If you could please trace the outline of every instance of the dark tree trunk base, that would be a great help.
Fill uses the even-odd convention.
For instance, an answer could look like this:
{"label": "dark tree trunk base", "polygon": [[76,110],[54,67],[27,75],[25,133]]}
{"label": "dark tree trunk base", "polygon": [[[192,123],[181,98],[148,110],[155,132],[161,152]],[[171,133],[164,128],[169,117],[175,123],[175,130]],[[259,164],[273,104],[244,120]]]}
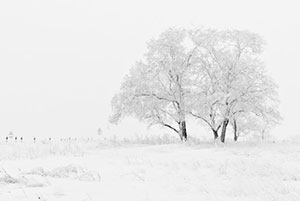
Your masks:
{"label": "dark tree trunk base", "polygon": [[237,124],[235,118],[234,121],[233,127],[234,131],[234,141],[237,141],[238,137],[237,128]]}
{"label": "dark tree trunk base", "polygon": [[218,131],[216,130],[211,130],[213,131],[214,139],[216,140],[219,136],[218,135]]}
{"label": "dark tree trunk base", "polygon": [[187,141],[187,135],[186,122],[184,121],[180,122],[179,123],[179,134],[182,142],[183,141]]}
{"label": "dark tree trunk base", "polygon": [[225,142],[225,138],[227,126],[229,122],[229,119],[225,119],[222,126],[221,139],[220,139],[223,144]]}

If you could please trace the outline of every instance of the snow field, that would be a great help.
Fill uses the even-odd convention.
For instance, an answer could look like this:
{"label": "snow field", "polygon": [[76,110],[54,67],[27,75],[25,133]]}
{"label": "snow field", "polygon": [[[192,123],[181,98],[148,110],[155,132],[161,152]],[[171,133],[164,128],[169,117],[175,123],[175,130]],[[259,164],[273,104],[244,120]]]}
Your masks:
{"label": "snow field", "polygon": [[[101,200],[113,201],[118,200],[142,201],[195,200],[208,200],[216,201],[220,200],[271,201],[300,201],[300,145],[290,143],[241,143],[235,144],[228,143],[223,147],[216,147],[211,143],[195,145],[183,144],[155,145],[115,146],[90,146],[89,151],[81,155],[63,154],[50,155],[32,158],[2,159],[0,162],[3,169],[14,178],[20,178],[25,177],[27,182],[6,183],[0,179],[0,201],[19,200],[76,201]],[[80,179],[83,173],[90,173],[90,175]],[[98,174],[102,178],[98,180],[93,177]],[[40,181],[41,185],[34,185]]]}

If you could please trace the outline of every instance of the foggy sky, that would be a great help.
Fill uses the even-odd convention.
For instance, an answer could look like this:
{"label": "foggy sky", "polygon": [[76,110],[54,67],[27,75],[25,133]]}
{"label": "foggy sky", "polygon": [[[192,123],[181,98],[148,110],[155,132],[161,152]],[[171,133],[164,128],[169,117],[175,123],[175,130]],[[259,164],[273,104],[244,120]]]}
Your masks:
{"label": "foggy sky", "polygon": [[201,26],[211,28],[229,28],[246,29],[261,34],[267,42],[264,58],[266,62],[267,68],[279,86],[280,98],[282,103],[280,109],[285,120],[283,124],[274,131],[283,136],[299,133],[297,129],[300,98],[299,92],[300,84],[299,74],[300,18],[297,1],[263,1],[259,0],[251,1],[203,1],[199,0],[191,1],[187,0],[181,1],[143,1],[139,0],[131,1],[67,0],[53,0],[49,1],[33,0],[29,1],[19,0],[0,1],[0,136],[5,136],[11,131],[20,136],[71,136],[94,135],[98,127],[108,128],[108,117],[110,113],[110,101],[113,95],[117,93],[123,78],[133,64],[142,57],[146,50],[146,42],[155,37],[169,27],[182,27],[191,28]]}

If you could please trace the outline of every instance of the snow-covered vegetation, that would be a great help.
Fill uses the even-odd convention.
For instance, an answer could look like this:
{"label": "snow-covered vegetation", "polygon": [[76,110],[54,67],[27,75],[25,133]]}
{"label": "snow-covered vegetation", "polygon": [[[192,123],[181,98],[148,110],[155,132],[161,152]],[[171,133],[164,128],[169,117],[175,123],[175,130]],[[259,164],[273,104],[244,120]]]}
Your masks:
{"label": "snow-covered vegetation", "polygon": [[162,33],[157,39],[152,39],[148,44],[148,50],[142,60],[136,63],[124,80],[119,93],[113,98],[112,103],[114,112],[110,121],[117,122],[124,116],[134,116],[149,125],[160,125],[176,132],[182,140],[187,140],[187,118],[193,117],[199,120],[211,129],[215,140],[220,136],[221,142],[225,142],[225,136],[228,125],[232,126],[234,134],[234,140],[237,140],[241,133],[261,133],[263,139],[266,132],[280,121],[281,117],[277,109],[278,105],[277,86],[267,73],[261,58],[264,46],[264,40],[257,34],[248,31],[230,30],[196,29],[192,30],[171,28]]}
{"label": "snow-covered vegetation", "polygon": [[[11,200],[26,201],[42,200],[49,201],[62,201],[119,200],[142,201],[175,200],[205,200],[210,201],[225,200],[282,201],[280,200],[295,201],[300,200],[300,147],[298,143],[252,142],[227,143],[216,146],[213,142],[183,143],[179,140],[165,144],[155,145],[155,139],[149,140],[146,146],[144,140],[138,139],[132,140],[82,141],[63,143],[55,141],[50,144],[40,142],[19,144],[9,143],[1,144],[0,200],[7,201]],[[70,147],[76,147],[77,151],[70,149]]]}

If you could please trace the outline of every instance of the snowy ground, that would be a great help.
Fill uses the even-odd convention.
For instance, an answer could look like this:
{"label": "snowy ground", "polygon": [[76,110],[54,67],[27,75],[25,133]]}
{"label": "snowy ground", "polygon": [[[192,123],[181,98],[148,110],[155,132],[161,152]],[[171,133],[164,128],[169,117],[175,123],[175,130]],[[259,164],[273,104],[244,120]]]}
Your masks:
{"label": "snowy ground", "polygon": [[207,201],[228,201],[300,201],[300,144],[284,143],[248,143],[228,144],[224,147],[216,147],[210,143],[194,145],[180,144],[158,145],[131,145],[101,144],[97,146],[88,143],[84,145],[75,143],[27,144],[0,144],[0,201],[32,201],[36,200],[57,201],[97,201],[101,200],[110,201],[175,201],[179,200],[190,201],[202,200]]}

